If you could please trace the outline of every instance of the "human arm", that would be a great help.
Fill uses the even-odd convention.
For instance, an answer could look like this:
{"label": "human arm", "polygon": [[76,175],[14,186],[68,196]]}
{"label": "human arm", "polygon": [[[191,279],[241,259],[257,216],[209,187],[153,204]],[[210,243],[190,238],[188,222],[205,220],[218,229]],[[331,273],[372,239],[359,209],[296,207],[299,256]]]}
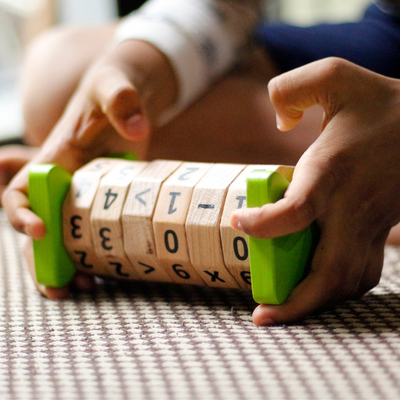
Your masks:
{"label": "human arm", "polygon": [[321,237],[314,256],[310,273],[292,292],[286,302],[280,306],[261,305],[254,310],[253,319],[257,325],[270,325],[293,322],[303,318],[315,311],[339,302],[360,297],[379,282],[382,268],[385,242],[390,229],[400,221],[400,171],[398,167],[400,150],[400,82],[371,72],[341,59],[329,58],[302,67],[277,77],[271,81],[269,87],[271,100],[276,109],[278,126],[283,131],[288,131],[298,124],[302,117],[303,111],[318,103],[325,111],[321,134],[303,155],[297,164],[292,182],[283,199],[258,209],[237,210],[231,217],[233,226],[253,236],[260,237],[276,237],[300,230],[316,220],[321,232]]}

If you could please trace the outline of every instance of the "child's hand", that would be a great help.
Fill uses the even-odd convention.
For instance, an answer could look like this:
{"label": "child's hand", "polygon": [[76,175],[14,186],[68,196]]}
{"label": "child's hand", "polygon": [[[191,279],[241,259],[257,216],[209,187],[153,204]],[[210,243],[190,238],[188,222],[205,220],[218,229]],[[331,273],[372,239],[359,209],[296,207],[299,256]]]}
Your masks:
{"label": "child's hand", "polygon": [[331,58],[313,63],[277,77],[270,82],[270,96],[277,113],[278,126],[283,132],[291,129],[301,120],[303,111],[312,105],[320,104],[325,111],[322,133],[301,158],[296,167],[294,178],[282,200],[258,209],[237,210],[231,220],[234,226],[253,236],[267,238],[284,235],[303,229],[315,220],[321,231],[321,236],[308,277],[294,289],[285,303],[278,306],[262,305],[256,308],[252,318],[257,325],[269,325],[294,322],[323,307],[342,301],[359,297],[379,283],[383,262],[385,241],[390,230],[400,219],[400,109],[400,82],[371,72],[343,60]]}
{"label": "child's hand", "polygon": [[0,149],[0,197],[2,196],[3,192],[12,179],[24,165],[28,162],[34,157],[37,152],[37,148],[20,145],[11,145],[9,146],[1,146]]}
{"label": "child's hand", "polygon": [[[22,232],[34,239],[41,239],[45,233],[45,227],[43,221],[30,211],[27,194],[28,172],[31,165],[39,163],[55,163],[72,173],[78,168],[94,158],[113,152],[135,149],[142,157],[146,150],[146,142],[154,121],[175,99],[177,89],[173,71],[165,57],[153,46],[144,42],[133,40],[128,40],[109,50],[89,68],[77,90],[71,99],[63,115],[43,145],[39,152],[14,178],[4,193],[2,201],[10,222],[17,231]],[[131,141],[142,141],[134,147]],[[52,297],[57,297],[57,293],[62,293],[56,291]]]}

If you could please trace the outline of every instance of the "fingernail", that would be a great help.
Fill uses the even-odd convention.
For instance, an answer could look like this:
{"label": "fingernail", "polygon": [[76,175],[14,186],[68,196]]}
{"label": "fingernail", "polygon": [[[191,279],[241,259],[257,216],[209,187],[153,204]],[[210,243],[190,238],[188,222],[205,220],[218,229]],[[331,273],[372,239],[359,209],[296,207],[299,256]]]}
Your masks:
{"label": "fingernail", "polygon": [[261,318],[260,325],[261,326],[274,326],[275,324],[275,322],[270,318]]}
{"label": "fingernail", "polygon": [[136,127],[142,118],[142,115],[140,114],[136,114],[128,118],[126,122],[128,127]]}
{"label": "fingernail", "polygon": [[280,131],[283,127],[283,123],[278,114],[276,116],[276,121],[277,127]]}
{"label": "fingernail", "polygon": [[49,299],[52,300],[63,300],[67,299],[71,297],[71,292],[70,294],[69,288],[55,288],[45,287],[44,295]]}
{"label": "fingernail", "polygon": [[25,225],[24,230],[25,234],[30,237],[31,237],[30,228],[30,226],[29,225]]}
{"label": "fingernail", "polygon": [[92,276],[85,275],[81,274],[75,276],[73,284],[76,289],[83,292],[92,292],[95,290],[96,286]]}
{"label": "fingernail", "polygon": [[243,228],[240,221],[238,217],[233,217],[231,223],[232,227],[236,230],[241,231],[243,232]]}
{"label": "fingernail", "polygon": [[148,125],[147,121],[142,114],[135,114],[126,120],[126,128],[129,133],[136,137],[142,137],[146,133],[148,129]]}
{"label": "fingernail", "polygon": [[141,114],[135,114],[128,118],[126,122],[128,129],[132,129],[136,130],[141,128],[143,125],[145,121],[143,115]]}
{"label": "fingernail", "polygon": [[46,291],[46,287],[44,285],[38,284],[37,283],[37,287],[38,291],[44,295],[45,295]]}

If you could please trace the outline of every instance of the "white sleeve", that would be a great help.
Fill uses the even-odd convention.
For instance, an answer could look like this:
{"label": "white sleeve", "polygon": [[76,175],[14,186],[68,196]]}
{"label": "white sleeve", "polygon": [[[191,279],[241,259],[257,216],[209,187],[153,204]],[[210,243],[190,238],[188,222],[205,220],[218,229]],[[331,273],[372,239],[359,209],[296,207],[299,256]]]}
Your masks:
{"label": "white sleeve", "polygon": [[146,41],[154,45],[168,57],[178,79],[179,93],[177,102],[162,115],[158,125],[164,124],[178,114],[206,90],[210,83],[220,76],[238,60],[245,46],[250,42],[251,34],[261,15],[261,0],[149,0],[144,6],[124,19],[117,30],[115,37],[116,44],[128,39],[138,39]]}

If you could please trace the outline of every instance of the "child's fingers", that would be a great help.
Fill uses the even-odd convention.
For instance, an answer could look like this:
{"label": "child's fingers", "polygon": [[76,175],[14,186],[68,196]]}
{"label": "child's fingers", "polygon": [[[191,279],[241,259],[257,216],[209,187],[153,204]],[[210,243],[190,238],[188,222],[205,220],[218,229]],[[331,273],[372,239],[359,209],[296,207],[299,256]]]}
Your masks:
{"label": "child's fingers", "polygon": [[29,209],[29,201],[26,194],[19,190],[18,188],[8,187],[4,193],[2,200],[3,206],[13,227],[19,232],[23,233],[35,239],[41,239],[45,234],[45,225],[41,219]]}
{"label": "child's fingers", "polygon": [[44,223],[40,217],[39,217],[30,210],[30,205],[27,192],[28,188],[28,179],[30,164],[29,162],[18,173],[3,193],[2,200],[3,207],[7,214],[9,220],[13,227],[19,232],[23,233],[36,240],[43,238],[46,232],[46,228]]}
{"label": "child's fingers", "polygon": [[[34,283],[38,291],[43,295],[51,300],[58,300],[68,298],[70,294],[70,285],[62,288],[57,288],[47,287],[38,283],[36,277],[33,248],[33,243],[31,238],[27,238],[24,249],[24,254],[28,265],[28,269]],[[77,272],[72,281],[71,282],[71,286],[75,288],[79,291],[86,292],[92,292],[95,288],[95,282],[93,276]]]}
{"label": "child's fingers", "polygon": [[359,298],[373,288],[379,283],[381,276],[384,259],[384,252],[386,241],[388,234],[388,230],[383,230],[374,240],[371,246],[367,262],[365,269],[364,274],[358,286],[353,295],[354,298]]}
{"label": "child's fingers", "polygon": [[247,208],[234,211],[231,216],[231,223],[234,228],[238,230],[243,231],[249,235],[260,238],[270,238],[282,236],[291,233],[302,230],[311,224],[315,219],[315,214],[310,204],[306,202],[299,204],[288,198],[284,198],[273,204],[267,204],[259,208]]}
{"label": "child's fingers", "polygon": [[63,299],[69,297],[69,287],[59,288],[54,288],[46,287],[38,283],[36,277],[34,260],[32,239],[28,238],[25,244],[24,251],[25,258],[27,262],[28,266],[29,272],[36,287],[39,292],[46,297],[52,300],[56,300]]}
{"label": "child's fingers", "polygon": [[88,275],[78,271],[71,282],[71,285],[79,291],[86,292],[90,292],[94,291],[96,287],[94,277],[93,275]]}
{"label": "child's fingers", "polygon": [[258,326],[270,326],[291,323],[298,321],[324,306],[329,301],[328,293],[325,288],[327,283],[329,283],[329,279],[325,276],[318,274],[311,273],[308,277],[295,288],[293,290],[284,304],[280,305],[271,305],[261,304],[253,311],[253,322]]}
{"label": "child's fingers", "polygon": [[325,306],[362,295],[378,283],[382,271],[384,245],[389,229],[399,221],[399,203],[398,199],[399,175],[397,167],[399,149],[398,130],[398,83],[342,60],[330,59],[320,61],[282,75],[271,82],[270,94],[283,130],[287,130],[296,125],[305,109],[319,103],[325,110],[323,133],[302,157],[296,167],[295,173],[284,199],[260,209],[234,212],[233,226],[239,226],[248,234],[260,237],[272,237],[290,233],[303,227],[314,218],[321,229],[321,238],[313,258],[312,271],[292,292],[286,302],[279,306],[261,305],[254,313],[254,322],[259,325],[268,325],[294,322]]}
{"label": "child's fingers", "polygon": [[129,140],[140,140],[148,136],[150,129],[150,125],[148,117],[144,113],[138,92],[132,83],[124,73],[119,69],[111,67],[105,67],[98,71],[92,85],[94,100],[98,102],[102,111],[121,136]]}
{"label": "child's fingers", "polygon": [[262,305],[256,308],[253,315],[253,320],[256,325],[271,325],[295,322],[324,307],[348,299],[353,298],[359,287],[363,285],[362,281],[367,267],[376,269],[377,265],[371,265],[368,260],[368,253],[369,245],[363,240],[358,240],[353,230],[350,234],[343,233],[347,231],[337,227],[331,232],[323,235],[314,256],[311,273],[296,287],[295,287],[284,304],[276,306]]}
{"label": "child's fingers", "polygon": [[33,148],[29,148],[24,146],[4,146],[0,151],[0,198],[2,198],[5,189],[12,179],[24,165],[28,163],[33,157],[36,153],[37,149]]}
{"label": "child's fingers", "polygon": [[273,204],[267,204],[260,208],[244,208],[234,211],[231,216],[231,223],[234,228],[243,231],[252,236],[262,238],[269,238],[281,236],[302,230],[307,227],[315,220],[324,213],[337,186],[337,179],[335,175],[330,173],[330,167],[323,169],[318,167],[319,163],[319,156],[311,156],[312,149],[309,149],[305,154],[297,166],[293,180],[285,194],[284,198]]}
{"label": "child's fingers", "polygon": [[[277,115],[277,125],[280,130],[285,131],[292,129],[298,124],[302,117],[303,111],[312,106],[318,104],[324,108],[326,117],[325,118],[329,120],[333,115],[339,111],[342,106],[342,102],[345,101],[343,94],[348,88],[349,81],[346,74],[349,74],[352,68],[351,64],[344,60],[336,58],[330,58],[309,64],[278,76],[271,80],[268,87],[271,101],[275,108]],[[346,82],[345,86],[341,82]]]}

